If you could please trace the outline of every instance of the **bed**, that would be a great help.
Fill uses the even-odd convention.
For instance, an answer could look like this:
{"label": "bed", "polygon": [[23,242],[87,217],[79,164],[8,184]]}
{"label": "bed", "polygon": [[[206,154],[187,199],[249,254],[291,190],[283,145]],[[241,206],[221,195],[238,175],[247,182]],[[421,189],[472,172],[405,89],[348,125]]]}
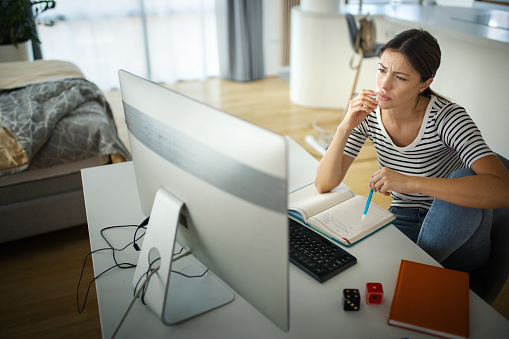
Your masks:
{"label": "bed", "polygon": [[87,223],[86,217],[80,170],[84,168],[131,160],[129,152],[118,136],[110,106],[97,86],[85,78],[77,66],[69,62],[54,60],[41,60],[32,62],[18,62],[0,63],[0,243]]}

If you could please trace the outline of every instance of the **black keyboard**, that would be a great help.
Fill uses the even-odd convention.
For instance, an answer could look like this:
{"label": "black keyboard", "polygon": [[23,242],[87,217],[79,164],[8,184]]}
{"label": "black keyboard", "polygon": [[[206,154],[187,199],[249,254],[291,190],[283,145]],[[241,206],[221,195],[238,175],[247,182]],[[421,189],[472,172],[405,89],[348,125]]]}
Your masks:
{"label": "black keyboard", "polygon": [[290,248],[289,258],[291,262],[315,279],[322,283],[355,264],[358,260],[345,250],[335,244],[330,240],[290,218],[289,228]]}

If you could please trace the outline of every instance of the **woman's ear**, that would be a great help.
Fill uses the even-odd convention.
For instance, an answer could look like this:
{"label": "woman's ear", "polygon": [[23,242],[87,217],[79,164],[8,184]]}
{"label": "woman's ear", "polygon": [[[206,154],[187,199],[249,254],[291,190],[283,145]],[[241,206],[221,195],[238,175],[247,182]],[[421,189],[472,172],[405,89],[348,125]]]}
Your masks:
{"label": "woman's ear", "polygon": [[419,87],[419,93],[421,93],[425,90],[430,86],[434,79],[435,78],[430,78],[428,79],[424,82],[421,83]]}

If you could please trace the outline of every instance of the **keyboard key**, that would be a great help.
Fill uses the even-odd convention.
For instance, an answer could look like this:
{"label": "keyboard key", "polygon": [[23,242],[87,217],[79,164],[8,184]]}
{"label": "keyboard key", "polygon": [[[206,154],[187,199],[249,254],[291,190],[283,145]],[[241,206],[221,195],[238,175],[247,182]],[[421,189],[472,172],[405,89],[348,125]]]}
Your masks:
{"label": "keyboard key", "polygon": [[322,283],[355,264],[357,260],[354,256],[328,239],[320,235],[303,225],[289,218],[290,223],[289,236],[290,248],[289,252],[290,262],[294,264],[316,280]]}

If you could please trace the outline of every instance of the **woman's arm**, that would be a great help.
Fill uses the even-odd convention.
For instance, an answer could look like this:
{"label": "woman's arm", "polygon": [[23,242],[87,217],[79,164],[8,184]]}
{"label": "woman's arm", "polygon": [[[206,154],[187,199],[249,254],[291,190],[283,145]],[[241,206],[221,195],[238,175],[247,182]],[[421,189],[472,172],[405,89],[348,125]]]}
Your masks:
{"label": "woman's arm", "polygon": [[320,194],[328,192],[339,185],[344,178],[350,166],[355,159],[343,153],[349,133],[347,134],[337,131],[333,140],[326,153],[321,160],[318,166],[315,181],[315,186]]}
{"label": "woman's arm", "polygon": [[370,185],[376,191],[389,196],[390,191],[402,193],[418,193],[466,207],[483,208],[509,208],[509,173],[496,155],[490,155],[482,158],[474,162],[470,168],[477,174],[475,175],[461,178],[450,179],[410,176],[404,175],[387,168],[383,168],[375,172],[370,179]]}
{"label": "woman's arm", "polygon": [[345,146],[352,130],[360,124],[366,118],[368,114],[376,108],[377,104],[375,98],[376,92],[369,90],[362,90],[357,97],[350,101],[347,113],[341,123],[338,127],[335,135],[329,147],[319,163],[315,180],[315,186],[319,193],[324,193],[329,191],[336,187],[341,183],[354,159],[344,154]]}

